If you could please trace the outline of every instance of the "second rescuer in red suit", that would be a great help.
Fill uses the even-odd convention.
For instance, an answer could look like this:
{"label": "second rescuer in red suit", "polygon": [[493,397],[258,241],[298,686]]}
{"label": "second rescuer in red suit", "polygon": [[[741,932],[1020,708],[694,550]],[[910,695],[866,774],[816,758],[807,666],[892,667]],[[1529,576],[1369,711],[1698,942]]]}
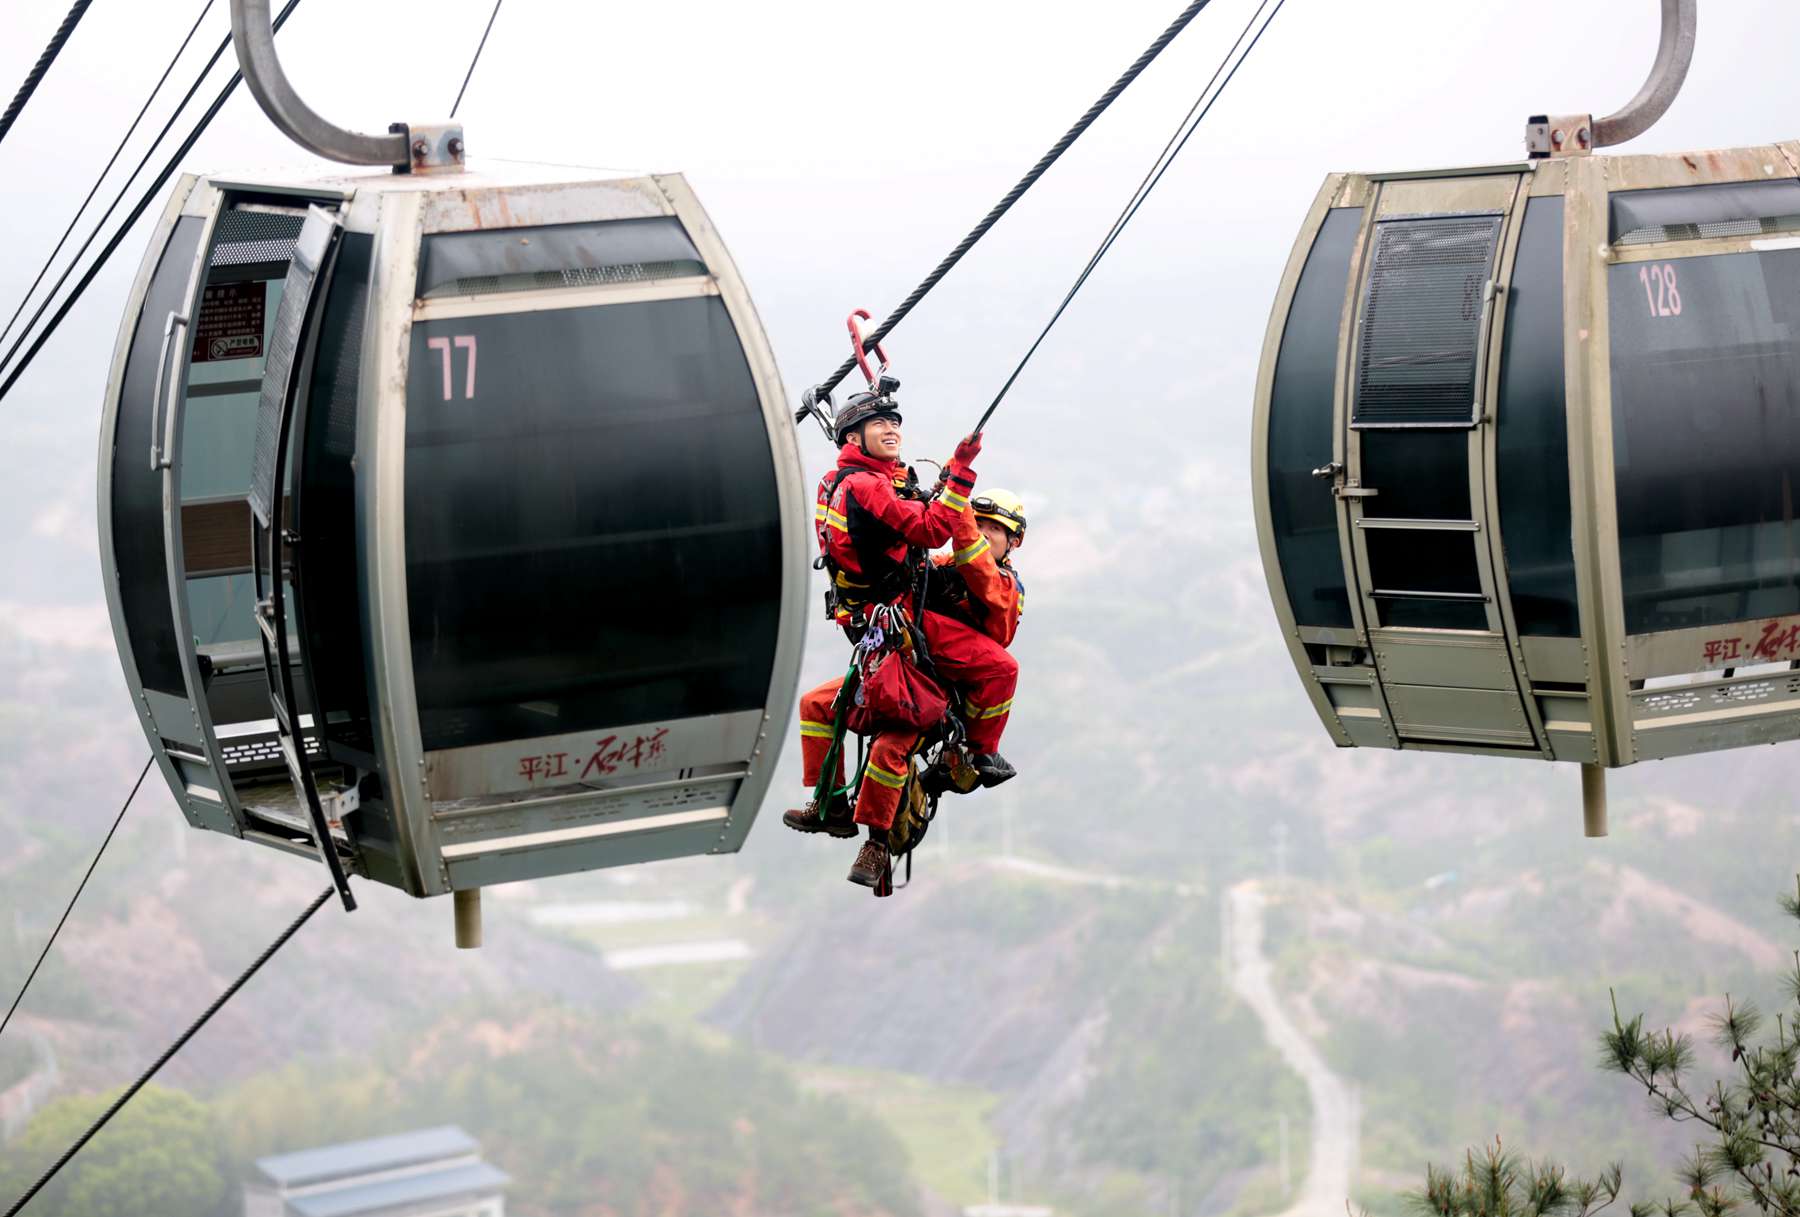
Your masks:
{"label": "second rescuer in red suit", "polygon": [[[901,497],[896,488],[906,483],[901,463],[899,415],[889,408],[844,431],[837,468],[822,480],[815,513],[821,547],[833,569],[839,622],[853,627],[861,608],[878,603],[900,603],[910,611],[912,576],[918,552],[956,540],[949,565],[985,563],[970,590],[995,592],[1001,582],[1008,588],[1008,603],[980,611],[982,629],[976,627],[972,605],[953,615],[927,608],[920,624],[936,670],[962,691],[969,749],[992,772],[1011,773],[996,753],[1010,711],[1018,668],[999,638],[1009,641],[1018,619],[1016,584],[986,570],[995,563],[968,508],[975,477],[970,463],[979,451],[979,437],[965,440],[945,469],[944,489],[928,503]],[[908,759],[920,741],[914,732],[883,732],[875,737],[857,800],[855,822],[870,827],[871,845],[884,845],[907,777]],[[808,785],[815,785],[831,743],[834,701],[842,680],[833,680],[812,690],[801,698],[802,749]],[[802,812],[786,818],[791,827],[854,836],[854,823],[829,816],[808,824]]]}

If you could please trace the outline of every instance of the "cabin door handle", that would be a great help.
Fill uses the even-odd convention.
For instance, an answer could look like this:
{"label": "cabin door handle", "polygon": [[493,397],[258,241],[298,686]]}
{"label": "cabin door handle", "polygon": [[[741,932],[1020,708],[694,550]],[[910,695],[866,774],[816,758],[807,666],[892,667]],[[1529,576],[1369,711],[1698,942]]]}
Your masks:
{"label": "cabin door handle", "polygon": [[174,442],[173,434],[165,436],[163,419],[167,409],[167,399],[173,395],[168,386],[174,377],[169,358],[171,350],[179,350],[173,343],[173,336],[178,329],[185,333],[190,320],[187,316],[171,310],[165,320],[157,365],[150,422],[150,470],[155,472],[171,467],[172,461],[170,455]]}

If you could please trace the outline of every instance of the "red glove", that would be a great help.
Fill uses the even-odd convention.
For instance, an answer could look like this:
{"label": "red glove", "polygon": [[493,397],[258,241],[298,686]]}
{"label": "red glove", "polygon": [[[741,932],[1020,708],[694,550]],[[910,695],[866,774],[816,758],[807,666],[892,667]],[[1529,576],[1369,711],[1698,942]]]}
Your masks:
{"label": "red glove", "polygon": [[981,451],[982,443],[981,433],[977,432],[963,439],[956,448],[954,454],[954,460],[968,466]]}

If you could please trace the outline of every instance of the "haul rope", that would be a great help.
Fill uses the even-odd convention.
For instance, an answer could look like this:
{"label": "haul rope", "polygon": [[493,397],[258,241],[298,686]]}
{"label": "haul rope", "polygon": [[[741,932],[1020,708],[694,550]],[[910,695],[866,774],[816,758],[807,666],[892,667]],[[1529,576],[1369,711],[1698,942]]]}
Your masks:
{"label": "haul rope", "polygon": [[116,833],[125,814],[145,780],[154,758],[146,760],[144,767],[120,808],[110,828],[34,964],[4,1017],[0,1017],[0,1034],[4,1033],[5,1028],[21,1003],[99,862]]}
{"label": "haul rope", "polygon": [[187,1029],[119,1096],[1,1217],[16,1217],[25,1207],[155,1075],[298,931],[335,893],[329,885],[311,903]]}
{"label": "haul rope", "polygon": [[91,3],[91,0],[78,0],[71,8],[19,88],[4,114],[0,114],[0,140],[3,140],[27,102],[70,37]]}
{"label": "haul rope", "polygon": [[1001,402],[1073,299],[1162,178],[1255,46],[1287,0],[1274,0],[1274,8],[1208,101],[1207,95],[1271,0],[1262,0],[1259,5],[1151,167],[1050,318],[1002,386],[974,428],[972,434],[981,433]]}
{"label": "haul rope", "polygon": [[[1181,13],[1043,156],[879,326],[863,339],[862,351],[871,351],[995,224],[1017,202],[1189,23],[1206,7],[1210,0],[1190,0]],[[857,366],[853,356],[813,391],[821,400]],[[801,422],[811,411],[810,407],[797,412],[795,422]]]}

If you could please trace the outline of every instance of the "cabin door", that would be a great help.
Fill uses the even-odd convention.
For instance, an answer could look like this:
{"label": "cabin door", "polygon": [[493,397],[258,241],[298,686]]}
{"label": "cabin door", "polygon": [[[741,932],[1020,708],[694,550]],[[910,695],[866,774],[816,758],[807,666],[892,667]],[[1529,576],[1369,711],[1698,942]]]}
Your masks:
{"label": "cabin door", "polygon": [[1497,362],[1505,254],[1515,235],[1514,204],[1521,187],[1517,174],[1383,183],[1361,273],[1349,363],[1346,462],[1335,489],[1347,519],[1351,562],[1374,660],[1400,742],[1538,748],[1526,711],[1500,610],[1489,519],[1486,450],[1491,441],[1491,370]]}

